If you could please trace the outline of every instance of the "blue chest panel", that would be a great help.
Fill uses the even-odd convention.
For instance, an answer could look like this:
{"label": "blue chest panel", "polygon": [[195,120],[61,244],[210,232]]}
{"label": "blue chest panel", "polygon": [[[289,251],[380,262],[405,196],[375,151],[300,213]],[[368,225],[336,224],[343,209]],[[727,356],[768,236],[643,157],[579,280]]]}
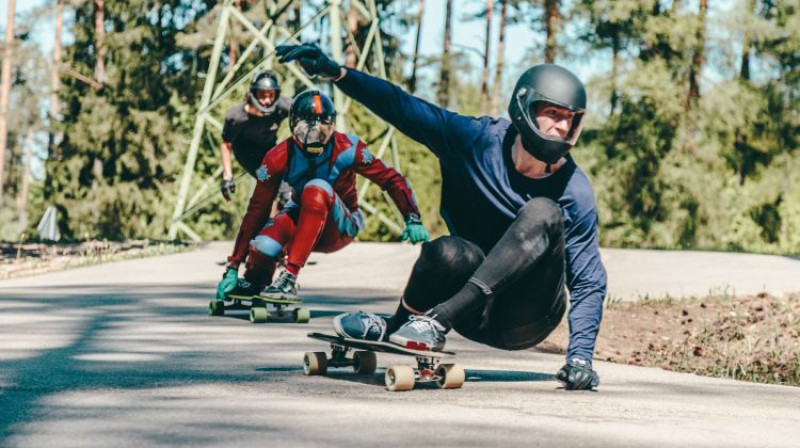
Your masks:
{"label": "blue chest panel", "polygon": [[290,165],[284,180],[291,186],[294,193],[299,195],[308,181],[315,179],[324,179],[333,186],[342,172],[354,165],[358,138],[347,134],[352,146],[340,153],[331,164],[331,158],[333,151],[333,144],[328,145],[323,153],[314,158],[306,158],[294,144],[290,145],[289,152],[291,150]]}

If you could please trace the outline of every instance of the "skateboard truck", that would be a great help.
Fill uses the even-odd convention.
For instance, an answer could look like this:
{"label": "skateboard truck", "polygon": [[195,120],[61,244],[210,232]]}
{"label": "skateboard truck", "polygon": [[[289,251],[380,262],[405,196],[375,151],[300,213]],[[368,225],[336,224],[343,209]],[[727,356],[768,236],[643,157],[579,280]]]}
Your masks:
{"label": "skateboard truck", "polygon": [[[426,352],[404,348],[387,342],[358,340],[317,333],[309,333],[309,337],[330,342],[331,352],[330,358],[326,352],[308,352],[304,355],[303,366],[305,375],[324,375],[329,367],[335,368],[352,367],[357,374],[371,374],[376,371],[377,363],[375,352],[383,352],[411,356],[416,358],[416,366],[398,365],[387,367],[384,379],[386,388],[391,391],[404,391],[413,389],[416,384],[432,384],[443,389],[461,388],[466,378],[464,368],[457,364],[440,363],[440,359],[454,356],[453,352]],[[353,351],[352,358],[347,356],[349,351]]]}
{"label": "skateboard truck", "polygon": [[[266,323],[270,316],[270,305],[273,309],[273,316],[280,318],[284,318],[291,314],[293,322],[300,323],[307,323],[310,319],[310,311],[308,308],[296,307],[290,310],[288,306],[293,305],[301,304],[303,301],[295,300],[279,300],[266,298],[258,295],[254,296],[247,296],[231,295],[232,304],[226,305],[224,301],[216,300],[210,301],[208,309],[209,315],[214,316],[220,316],[224,315],[226,310],[245,310],[249,309],[249,318],[251,323]],[[242,302],[250,302],[249,306]]]}

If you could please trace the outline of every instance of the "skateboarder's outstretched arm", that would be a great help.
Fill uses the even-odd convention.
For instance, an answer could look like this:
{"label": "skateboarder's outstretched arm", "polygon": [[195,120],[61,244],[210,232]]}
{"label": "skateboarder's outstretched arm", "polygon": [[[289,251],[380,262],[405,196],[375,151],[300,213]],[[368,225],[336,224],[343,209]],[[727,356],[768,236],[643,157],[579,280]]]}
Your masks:
{"label": "skateboarder's outstretched arm", "polygon": [[287,45],[278,47],[277,52],[282,63],[297,61],[310,75],[318,75],[334,80],[335,84],[346,94],[364,105],[381,118],[414,140],[426,146],[439,157],[446,157],[473,148],[471,140],[481,133],[475,131],[486,124],[482,121],[454,113],[407,93],[399,87],[387,81],[350,68],[343,68],[329,58],[318,48],[312,45]]}

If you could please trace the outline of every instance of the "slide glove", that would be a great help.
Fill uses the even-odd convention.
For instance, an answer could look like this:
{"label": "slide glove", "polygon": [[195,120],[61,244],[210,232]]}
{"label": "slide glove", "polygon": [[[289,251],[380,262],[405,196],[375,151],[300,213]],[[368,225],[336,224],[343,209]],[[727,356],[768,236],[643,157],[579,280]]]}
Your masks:
{"label": "slide glove", "polygon": [[217,288],[216,300],[224,300],[227,294],[234,290],[238,284],[238,270],[234,268],[228,267],[223,275],[222,280],[218,283]]}
{"label": "slide glove", "polygon": [[316,45],[310,44],[304,44],[300,45],[280,45],[276,47],[276,52],[279,62],[286,63],[297,61],[309,76],[319,76],[325,79],[330,80],[338,78],[341,73],[341,66],[326,55]]}
{"label": "slide glove", "polygon": [[232,200],[232,196],[235,191],[236,187],[234,179],[227,180],[223,179],[221,185],[221,191],[224,198],[228,201]]}
{"label": "slide glove", "polygon": [[413,245],[421,242],[426,242],[430,240],[430,235],[422,223],[418,218],[411,218],[406,222],[406,227],[401,237],[401,241],[410,240]]}
{"label": "slide glove", "polygon": [[599,386],[599,378],[597,374],[591,367],[590,363],[584,360],[577,358],[573,358],[562,367],[556,375],[556,379],[563,384],[566,390],[591,390]]}

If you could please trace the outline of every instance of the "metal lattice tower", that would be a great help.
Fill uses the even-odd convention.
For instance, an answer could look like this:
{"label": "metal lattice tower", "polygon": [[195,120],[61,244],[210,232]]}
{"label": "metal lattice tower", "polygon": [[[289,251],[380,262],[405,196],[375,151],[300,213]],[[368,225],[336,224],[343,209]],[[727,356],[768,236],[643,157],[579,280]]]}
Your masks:
{"label": "metal lattice tower", "polygon": [[[328,52],[336,62],[342,63],[342,35],[346,36],[357,58],[356,68],[386,79],[386,73],[382,43],[379,31],[379,20],[374,0],[326,0],[317,12],[296,30],[290,30],[281,24],[281,16],[297,3],[302,4],[302,0],[264,0],[264,4],[271,17],[259,28],[234,6],[234,0],[224,0],[201,99],[197,109],[191,142],[182,173],[177,199],[168,234],[170,239],[176,239],[179,231],[195,241],[203,241],[187,222],[187,218],[204,207],[217,193],[212,186],[222,174],[222,165],[210,176],[195,173],[195,167],[204,134],[211,129],[221,133],[223,127],[218,106],[232,95],[240,91],[242,85],[249,82],[257,71],[271,67],[274,60],[275,46],[282,44],[299,44],[298,36],[306,29],[327,17],[330,31]],[[217,79],[224,45],[229,36],[232,23],[239,23],[247,30],[251,38],[235,65],[229,68],[222,80]],[[402,220],[398,213],[391,219],[378,211],[374,204],[368,203],[365,198],[370,182],[365,180],[358,192],[359,204],[369,219],[378,219],[397,235],[402,232]],[[369,30],[363,46],[359,48],[354,37],[347,26],[345,6],[356,9],[368,22]],[[380,142],[376,156],[381,159],[389,149],[393,166],[399,170],[399,156],[394,127],[387,124],[386,131]],[[346,132],[348,128],[345,117],[352,100],[346,97],[334,86],[333,98],[338,114],[342,119],[337,120],[337,131]],[[318,87],[295,63],[284,65],[288,72],[283,82],[289,84],[296,80],[311,88]],[[242,69],[243,63],[252,58],[260,43],[266,54],[248,72]],[[367,57],[374,50],[374,67],[366,67]],[[219,149],[212,146],[214,153]],[[383,198],[389,200],[385,192]]]}

